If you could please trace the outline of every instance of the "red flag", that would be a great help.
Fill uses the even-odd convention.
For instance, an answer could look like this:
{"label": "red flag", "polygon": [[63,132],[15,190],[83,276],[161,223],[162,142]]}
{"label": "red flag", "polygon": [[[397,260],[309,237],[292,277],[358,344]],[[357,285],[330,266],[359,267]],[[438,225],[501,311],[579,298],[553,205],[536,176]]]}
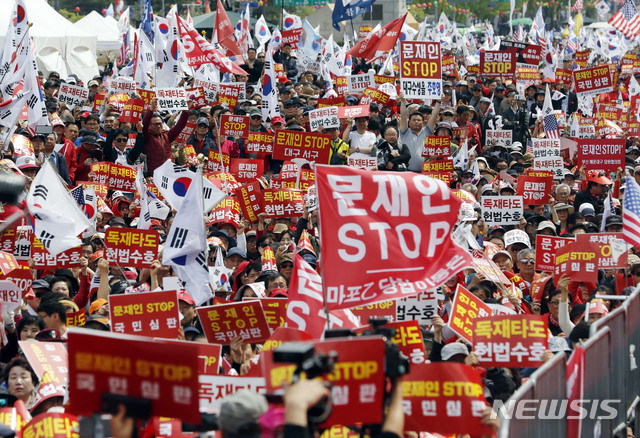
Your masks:
{"label": "red flag", "polygon": [[[286,327],[298,329],[310,334],[315,339],[320,339],[326,326],[326,317],[323,311],[324,304],[323,299],[322,278],[298,253],[294,253],[294,265],[289,288],[289,293],[286,320]],[[335,315],[344,322],[346,318],[342,318],[343,315]]]}
{"label": "red flag", "polygon": [[198,66],[205,63],[213,63],[218,69],[224,73],[232,73],[236,74],[247,75],[247,73],[227,57],[223,55],[208,42],[192,27],[187,24],[185,20],[178,16],[178,26],[184,45],[188,66]]}
{"label": "red flag", "polygon": [[361,41],[348,51],[346,55],[362,58],[369,60],[373,59],[393,49],[400,34],[403,25],[407,14],[389,23],[383,27],[377,32],[371,32],[365,39]]}
{"label": "red flag", "polygon": [[217,42],[223,47],[232,55],[242,57],[242,53],[235,39],[234,32],[234,28],[231,23],[225,10],[222,5],[221,0],[217,0],[217,9],[214,28],[217,33]]}
{"label": "red flag", "polygon": [[306,250],[310,251],[312,254],[316,255],[312,244],[309,238],[309,236],[307,230],[303,230],[302,234],[298,243],[298,247],[299,251]]}
{"label": "red flag", "polygon": [[206,14],[211,13],[211,10],[209,0],[206,0],[204,13]]}

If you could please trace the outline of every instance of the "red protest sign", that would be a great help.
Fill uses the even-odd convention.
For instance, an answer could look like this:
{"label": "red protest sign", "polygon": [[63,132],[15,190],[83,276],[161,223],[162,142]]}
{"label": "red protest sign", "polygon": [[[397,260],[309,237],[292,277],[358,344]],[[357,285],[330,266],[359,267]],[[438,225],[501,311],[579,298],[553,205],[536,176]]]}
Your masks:
{"label": "red protest sign", "polygon": [[451,157],[451,152],[450,148],[451,142],[451,138],[448,136],[428,136],[425,138],[425,142],[422,154],[423,157],[440,157],[444,158]]}
{"label": "red protest sign", "polygon": [[73,415],[65,413],[52,413],[46,412],[36,416],[24,426],[21,437],[35,437],[46,436],[49,438],[66,438],[78,436],[79,426],[79,422],[77,417]]}
{"label": "red protest sign", "polygon": [[628,252],[626,251],[622,252],[616,260],[612,251],[612,244],[615,239],[624,240],[623,233],[590,233],[588,234],[577,234],[575,241],[578,243],[591,243],[596,244],[599,248],[599,254],[596,262],[597,268],[602,269],[618,268],[623,269],[628,267]]}
{"label": "red protest sign", "polygon": [[17,269],[12,271],[7,275],[0,276],[0,280],[5,280],[9,281],[17,286],[22,296],[26,295],[32,287],[33,277],[29,269]]}
{"label": "red protest sign", "polygon": [[246,138],[249,134],[249,116],[241,116],[229,114],[224,114],[220,116],[220,137],[231,137]]}
{"label": "red protest sign", "polygon": [[96,93],[94,96],[93,111],[95,112],[99,112],[104,100],[107,93],[105,92],[99,92],[101,93]]}
{"label": "red protest sign", "polygon": [[200,86],[200,87],[186,89],[187,94],[187,98],[192,102],[192,109],[199,109],[204,107],[208,105],[205,90],[204,92],[204,87]]}
{"label": "red protest sign", "polygon": [[367,87],[364,91],[362,99],[360,100],[360,104],[368,107],[370,103],[375,103],[381,109],[388,104],[391,99],[390,96],[382,91],[375,88]]}
{"label": "red protest sign", "polygon": [[578,146],[577,165],[583,166],[587,169],[593,169],[602,170],[606,172],[612,172],[625,167],[625,155],[626,139],[617,139],[599,138],[597,139],[578,139]]}
{"label": "red protest sign", "polygon": [[295,131],[279,130],[275,133],[273,158],[281,160],[290,160],[296,158],[303,158],[321,164],[325,164],[329,162],[329,158],[331,145],[331,135]]}
{"label": "red protest sign", "polygon": [[536,235],[535,269],[550,272],[555,272],[555,254],[557,249],[561,248],[567,244],[574,242],[574,239],[569,239],[560,237],[540,235]]}
{"label": "red protest sign", "polygon": [[492,261],[485,258],[473,258],[473,264],[474,268],[477,273],[482,273],[485,277],[488,280],[495,283],[501,283],[507,285],[512,284],[509,280],[504,274],[500,268]]}
{"label": "red protest sign", "polygon": [[99,162],[91,165],[91,172],[93,172],[92,181],[97,183],[104,184],[110,189],[115,190],[122,190],[128,192],[136,192],[137,188],[135,182],[137,172],[135,168],[107,162]]}
{"label": "red protest sign", "polygon": [[547,283],[554,277],[551,276],[546,276],[533,281],[531,284],[531,291],[530,295],[534,303],[540,303],[542,299]]}
{"label": "red protest sign", "polygon": [[211,148],[209,151],[207,165],[206,170],[212,172],[218,172],[229,171],[230,163],[230,156],[225,154],[220,154],[220,152]]}
{"label": "red protest sign", "polygon": [[155,96],[155,92],[150,90],[141,89],[137,89],[136,92],[142,99],[144,102],[144,109],[145,111],[150,109],[152,100]]}
{"label": "red protest sign", "polygon": [[499,315],[473,320],[473,350],[476,354],[481,365],[489,367],[539,367],[542,363],[542,356],[548,348],[548,317],[540,315]]}
{"label": "red protest sign", "polygon": [[175,142],[180,143],[180,144],[188,142],[191,137],[195,131],[196,127],[197,127],[196,122],[188,122],[178,136],[176,137]]}
{"label": "red protest sign", "polygon": [[209,214],[207,218],[207,223],[210,224],[225,222],[231,223],[237,227],[240,222],[240,206],[238,200],[234,197],[228,196],[213,209]]}
{"label": "red protest sign", "polygon": [[74,327],[79,327],[83,326],[86,322],[86,312],[84,308],[76,312],[67,312],[66,315],[67,320],[66,321],[66,325],[69,327],[73,326]]}
{"label": "red protest sign", "polygon": [[558,68],[556,70],[556,82],[561,82],[571,84],[572,82],[572,72],[570,69]]}
{"label": "red protest sign", "polygon": [[122,113],[118,119],[119,122],[129,122],[135,125],[140,121],[143,110],[144,112],[144,107],[145,103],[143,99],[129,99],[125,104]]}
{"label": "red protest sign", "polygon": [[432,433],[449,434],[493,435],[493,431],[490,426],[482,424],[483,412],[486,406],[482,382],[479,373],[471,367],[463,364],[448,362],[436,362],[412,366],[409,375],[403,377],[402,385],[403,389],[403,407],[405,415],[405,430],[427,430]]}
{"label": "red protest sign", "polygon": [[538,66],[542,52],[542,46],[537,45],[505,40],[500,42],[500,50],[507,50],[515,52],[517,56],[515,61],[520,64],[526,64]]}
{"label": "red protest sign", "polygon": [[264,176],[264,160],[260,159],[250,159],[234,158],[230,166],[230,173],[234,174],[238,182],[248,182]]}
{"label": "red protest sign", "polygon": [[133,294],[113,295],[109,296],[110,327],[112,332],[162,338],[177,338],[179,333],[179,311],[176,291],[159,291]]}
{"label": "red protest sign", "polygon": [[[288,300],[281,298],[261,298],[260,300],[268,325],[272,332],[279,328],[284,326],[286,319],[286,311],[288,304]],[[248,299],[254,299],[253,297]]]}
{"label": "red protest sign", "polygon": [[237,105],[241,95],[244,95],[245,91],[245,83],[227,83],[225,84],[219,84],[218,93],[218,103],[222,105],[223,104],[227,104],[231,108],[235,108]]}
{"label": "red protest sign", "polygon": [[359,318],[362,323],[368,323],[370,318],[374,318],[379,319],[384,318],[391,322],[396,320],[396,300],[389,300],[365,306],[353,307],[350,309],[355,316]]}
{"label": "red protest sign", "polygon": [[[471,257],[451,240],[450,232],[457,219],[461,202],[442,182],[419,174],[397,173],[378,173],[342,166],[316,166],[316,180],[320,208],[321,234],[325,272],[341,272],[341,276],[324,276],[328,309],[346,308],[399,298],[439,286],[465,266],[470,266]],[[405,281],[394,281],[400,272]],[[368,260],[364,274],[361,263]]]}
{"label": "red protest sign", "polygon": [[264,203],[261,192],[260,181],[256,181],[244,185],[235,189],[236,198],[242,213],[243,217],[253,223],[258,221],[258,215],[264,211]]}
{"label": "red protest sign", "polygon": [[0,251],[0,274],[5,275],[16,269],[20,268],[19,264],[18,264],[14,255]]}
{"label": "red protest sign", "polygon": [[288,189],[266,189],[262,192],[264,204],[264,211],[268,217],[274,218],[299,216],[303,214],[304,208],[304,198],[302,190]]}
{"label": "red protest sign", "polygon": [[212,343],[228,345],[234,337],[241,336],[248,343],[259,343],[268,339],[271,333],[260,302],[256,300],[237,303],[224,304],[206,307],[201,307],[197,309],[198,314],[204,331],[208,341]]}
{"label": "red protest sign", "polygon": [[[220,357],[222,346],[220,345],[204,343],[200,342],[198,350],[198,375],[201,376],[218,375],[220,366]],[[155,338],[154,341],[171,345],[188,343],[188,341],[178,340],[173,339]]]}
{"label": "red protest sign", "polygon": [[105,237],[105,241],[106,259],[110,262],[115,262],[121,266],[143,268],[150,268],[153,261],[158,258],[159,236],[157,230],[148,230],[110,227],[106,232]]}
{"label": "red protest sign", "polygon": [[22,294],[20,288],[15,284],[8,280],[0,280],[0,299],[1,305],[0,310],[3,310],[7,312],[11,312],[21,306],[22,302]]}
{"label": "red protest sign", "polygon": [[515,74],[516,68],[517,55],[514,51],[480,51],[480,73],[482,76],[493,77],[510,77]]}
{"label": "red protest sign", "polygon": [[574,242],[565,245],[565,246],[556,250],[554,278],[558,278],[563,274],[568,274],[573,281],[596,282],[598,279],[598,273],[597,262],[600,252],[599,244],[588,242]]}
{"label": "red protest sign", "polygon": [[[405,321],[389,322],[384,325],[385,328],[394,330],[395,334],[391,340],[394,343],[398,345],[400,352],[404,354],[410,360],[412,364],[421,364],[425,362],[427,358],[421,331],[420,325],[418,321]],[[363,331],[372,329],[371,324],[357,329],[355,333],[362,333]]]}
{"label": "red protest sign", "polygon": [[458,335],[470,343],[472,342],[473,329],[473,320],[478,317],[485,317],[492,314],[491,308],[484,303],[478,298],[461,285],[458,285],[456,291],[448,326]]}
{"label": "red protest sign", "polygon": [[578,70],[573,70],[572,74],[574,86],[577,94],[585,96],[603,93],[613,91],[613,83],[608,65],[599,65],[601,66]]}
{"label": "red protest sign", "polygon": [[95,183],[95,182],[76,181],[76,184],[81,186],[85,188],[93,187],[97,196],[101,197],[102,199],[106,199],[107,197],[108,192],[109,188],[104,184]]}
{"label": "red protest sign", "polygon": [[449,173],[454,172],[453,162],[453,158],[449,157],[442,159],[437,159],[423,162],[422,171],[424,173]]}
{"label": "red protest sign", "polygon": [[443,56],[442,59],[442,70],[443,74],[447,75],[451,75],[455,76],[456,74],[457,67],[457,63],[455,55],[452,55],[448,56]]}
{"label": "red protest sign", "polygon": [[249,133],[245,146],[245,151],[248,153],[257,153],[259,158],[263,158],[263,157],[273,153],[273,144],[274,134],[268,133],[256,132],[254,133]]}
{"label": "red protest sign", "polygon": [[102,411],[101,394],[112,393],[151,400],[151,415],[179,418],[187,423],[199,424],[201,420],[199,409],[193,407],[198,405],[198,362],[199,346],[195,343],[177,343],[171,346],[171,354],[167,354],[167,345],[144,337],[107,333],[78,328],[70,328],[68,341],[69,361],[69,372],[72,377],[69,387],[69,411],[79,415],[91,415]]}
{"label": "red protest sign", "polygon": [[521,175],[518,179],[516,194],[523,197],[523,203],[526,205],[540,205],[548,203],[553,184],[553,177],[549,172],[549,176],[535,176]]}
{"label": "red protest sign", "polygon": [[[318,108],[322,108],[331,106],[344,107],[345,107],[346,103],[345,102],[345,97],[342,97],[338,96],[340,97],[328,98],[324,98],[318,99],[317,109]],[[345,80],[345,92],[346,90],[346,78],[344,78]]]}
{"label": "red protest sign", "polygon": [[441,50],[439,42],[413,41],[400,41],[400,86],[402,91],[406,98],[413,99],[422,99],[427,98],[440,99],[442,91],[442,77]]}
{"label": "red protest sign", "polygon": [[[348,90],[348,81],[346,76],[337,76],[335,79],[335,90],[339,96],[343,96]],[[343,106],[346,104],[344,103],[342,105],[335,105],[338,106]],[[344,102],[345,98],[341,98]]]}
{"label": "red protest sign", "polygon": [[47,373],[56,386],[66,386],[68,382],[69,370],[69,364],[67,350],[63,343],[55,342],[41,342],[19,341],[19,345],[29,363],[40,380]]}
{"label": "red protest sign", "polygon": [[346,106],[338,108],[338,116],[340,119],[347,118],[353,118],[353,119],[361,117],[368,117],[370,113],[370,107],[367,105],[358,105],[356,106]]}
{"label": "red protest sign", "polygon": [[34,268],[38,269],[53,268],[64,268],[79,267],[82,254],[81,246],[69,249],[62,252],[55,256],[51,255],[39,240],[34,235],[31,247],[31,257],[34,263]]}
{"label": "red protest sign", "polygon": [[281,35],[282,39],[282,45],[286,44],[290,44],[292,49],[297,49],[298,45],[303,29],[301,28],[295,28],[297,29],[283,30]]}
{"label": "red protest sign", "polygon": [[619,121],[622,119],[623,109],[615,105],[603,104],[597,104],[597,117],[604,119],[607,119],[613,121]]}

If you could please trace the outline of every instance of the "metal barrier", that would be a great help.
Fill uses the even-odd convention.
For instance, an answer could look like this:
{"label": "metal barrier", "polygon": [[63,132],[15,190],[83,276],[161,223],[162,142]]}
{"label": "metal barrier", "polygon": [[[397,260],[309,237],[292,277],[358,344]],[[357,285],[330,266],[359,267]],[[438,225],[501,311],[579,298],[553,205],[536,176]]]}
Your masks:
{"label": "metal barrier", "polygon": [[[633,419],[635,435],[640,437],[640,285],[619,307],[591,325],[590,339],[584,344],[585,352],[585,361],[583,399],[600,402],[604,400],[620,400],[620,403],[608,405],[617,409],[617,414],[614,419],[592,418],[588,415],[582,421],[581,436],[615,437],[626,437],[626,425]],[[534,372],[531,376],[513,395],[505,405],[523,400],[566,400],[567,393],[566,374],[566,355],[559,353]],[[567,424],[566,415],[561,419],[553,418],[524,419],[498,412],[501,424],[498,434],[499,438],[518,437],[567,437]],[[601,409],[597,411],[600,416],[606,416],[607,412]],[[594,403],[590,402],[588,412],[592,409]]]}

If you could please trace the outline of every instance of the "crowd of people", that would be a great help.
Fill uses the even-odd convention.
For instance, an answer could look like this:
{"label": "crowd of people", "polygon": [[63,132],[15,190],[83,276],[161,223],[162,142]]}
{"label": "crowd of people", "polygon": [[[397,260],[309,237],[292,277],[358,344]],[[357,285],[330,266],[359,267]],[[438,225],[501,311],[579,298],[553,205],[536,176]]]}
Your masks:
{"label": "crowd of people", "polygon": [[[563,175],[554,175],[552,193],[543,205],[525,205],[519,225],[486,225],[481,206],[482,196],[515,196],[518,178],[534,169],[534,155],[527,146],[531,139],[546,137],[541,114],[546,94],[555,92],[552,107],[563,114],[560,137],[572,137],[569,120],[579,115],[578,99],[568,82],[548,76],[519,89],[516,77],[487,77],[471,73],[462,74],[443,74],[441,99],[422,101],[407,98],[397,90],[387,105],[365,100],[367,116],[340,118],[340,126],[318,130],[331,136],[329,162],[317,164],[348,165],[351,158],[376,158],[372,171],[422,172],[424,164],[436,158],[423,156],[426,141],[433,136],[449,138],[450,157],[468,154],[446,178],[451,189],[464,191],[464,201],[472,205],[471,233],[482,251],[517,286],[517,292],[509,292],[468,267],[444,283],[444,298],[430,326],[423,326],[423,338],[430,361],[461,362],[480,370],[488,400],[507,400],[535,369],[482,368],[475,352],[448,330],[446,304],[452,302],[457,285],[462,285],[485,303],[507,306],[519,313],[543,315],[547,320],[551,338],[544,359],[567,353],[589,337],[589,326],[621,303],[595,296],[629,295],[640,281],[640,259],[637,248],[629,246],[626,268],[599,269],[597,283],[572,281],[570,273],[560,276],[536,270],[536,235],[571,238],[584,233],[619,233],[623,230],[622,200],[629,181],[640,182],[640,139],[621,130],[618,136],[626,140],[626,167],[610,173],[578,165],[575,154],[563,157]],[[173,113],[158,110],[157,99],[152,99],[139,123],[121,122],[117,105],[108,102],[112,65],[85,84],[74,75],[64,78],[55,72],[39,73],[52,132],[45,134],[28,130],[22,123],[3,145],[2,171],[25,176],[24,196],[14,205],[4,203],[0,217],[3,221],[25,208],[24,199],[43,164],[49,160],[69,189],[92,180],[94,163],[107,162],[140,168],[148,184],[155,183],[152,173],[168,160],[182,167],[205,165],[214,150],[233,159],[248,158],[264,160],[263,187],[280,174],[284,162],[246,150],[247,138],[219,136],[220,118],[226,114],[250,116],[249,133],[273,133],[279,130],[311,132],[309,114],[327,99],[341,98],[343,106],[358,106],[365,96],[340,91],[313,72],[301,70],[289,43],[272,55],[284,72],[277,80],[279,115],[264,119],[261,104],[265,54],[250,47],[240,66],[247,74],[234,74],[228,80],[245,84],[244,96],[234,108],[210,100],[206,106]],[[22,401],[34,414],[42,411],[42,398],[36,398],[39,381],[33,367],[24,357],[17,341],[66,342],[68,334],[67,314],[86,311],[85,328],[110,331],[108,296],[162,290],[167,278],[177,275],[158,258],[148,270],[109,263],[105,256],[105,231],[109,228],[136,228],[140,221],[140,196],[111,188],[101,200],[92,231],[83,235],[79,264],[69,268],[34,269],[33,259],[19,250],[15,239],[5,252],[15,251],[16,258],[31,272],[33,284],[16,311],[2,310],[3,340],[0,359],[4,366],[2,390]],[[302,216],[273,219],[262,213],[254,223],[247,220],[208,223],[209,267],[221,263],[232,272],[228,287],[212,291],[210,302],[239,301],[257,295],[255,283],[264,282],[264,297],[288,297],[295,252],[305,230],[312,247],[297,250],[314,269],[320,266],[319,226],[317,206],[307,200]],[[261,395],[238,392],[222,403],[219,426],[223,437],[260,436],[254,427],[268,407]],[[285,394],[284,436],[305,436],[307,409],[329,393],[324,385],[300,381]],[[223,348],[221,374],[246,375],[262,346],[235,340]],[[178,294],[182,341],[207,342],[189,289]],[[630,123],[636,114],[627,110],[629,78],[618,65],[618,78],[613,91],[596,95],[596,103],[624,105],[623,115]],[[382,436],[403,436],[402,391],[395,390]],[[90,96],[85,104],[70,108],[56,99],[62,82],[88,88]],[[166,219],[151,218],[151,228],[158,232],[163,247],[176,213],[173,209]],[[135,427],[124,411],[114,417],[114,431],[130,437]],[[33,220],[26,210],[20,221],[3,223],[3,231],[15,230],[19,242],[21,226],[28,226]],[[486,133],[499,128],[512,132],[511,141],[489,140]],[[380,67],[354,58],[352,76]],[[188,123],[196,124],[194,133],[183,143],[175,142]],[[272,248],[277,271],[263,263],[265,249]],[[63,396],[48,403],[47,409],[63,409]],[[103,105],[92,107],[95,97],[107,92]],[[189,89],[194,78],[186,76],[181,85]],[[393,70],[382,70],[382,76],[396,76]],[[610,198],[614,211],[609,213],[605,200]],[[541,294],[533,296],[534,286],[544,288]],[[187,156],[186,149],[195,151],[195,161]],[[459,55],[456,62],[461,68],[465,60]],[[567,58],[566,69],[577,67]],[[461,55],[451,50],[442,54]]]}

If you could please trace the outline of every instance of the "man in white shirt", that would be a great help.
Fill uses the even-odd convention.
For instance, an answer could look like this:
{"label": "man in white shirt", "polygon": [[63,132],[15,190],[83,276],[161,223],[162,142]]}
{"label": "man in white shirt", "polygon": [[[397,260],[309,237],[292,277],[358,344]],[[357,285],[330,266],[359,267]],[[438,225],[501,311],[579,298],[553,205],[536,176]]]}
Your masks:
{"label": "man in white shirt", "polygon": [[411,159],[408,165],[409,170],[416,172],[421,172],[424,159],[422,156],[425,140],[427,135],[433,135],[436,118],[440,111],[440,102],[436,101],[434,105],[433,110],[425,126],[423,126],[424,116],[418,112],[408,114],[407,107],[407,103],[402,92],[398,96],[400,103],[400,116],[399,125],[400,133],[399,142],[408,146],[411,153]]}
{"label": "man in white shirt", "polygon": [[347,126],[343,135],[343,141],[348,142],[350,146],[349,151],[349,156],[359,160],[373,156],[372,154],[376,140],[375,134],[367,130],[369,117],[357,117],[355,120],[355,132],[352,128],[352,120],[350,117],[347,121]]}

